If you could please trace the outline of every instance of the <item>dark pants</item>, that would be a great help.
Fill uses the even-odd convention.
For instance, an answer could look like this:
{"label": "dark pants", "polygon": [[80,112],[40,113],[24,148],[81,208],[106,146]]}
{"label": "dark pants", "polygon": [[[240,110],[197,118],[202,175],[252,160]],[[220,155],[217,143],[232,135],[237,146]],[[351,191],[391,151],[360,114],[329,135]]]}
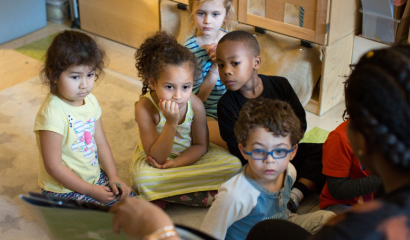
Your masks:
{"label": "dark pants", "polygon": [[321,191],[324,186],[326,181],[326,177],[322,173],[322,157],[323,143],[300,143],[295,157],[291,162],[295,167],[297,171],[297,179],[301,178],[305,178],[315,183],[317,191]]}
{"label": "dark pants", "polygon": [[262,221],[256,224],[250,231],[247,236],[246,240],[303,240],[308,238],[312,234],[307,231],[301,227],[287,220],[282,220],[275,219],[269,220]]}

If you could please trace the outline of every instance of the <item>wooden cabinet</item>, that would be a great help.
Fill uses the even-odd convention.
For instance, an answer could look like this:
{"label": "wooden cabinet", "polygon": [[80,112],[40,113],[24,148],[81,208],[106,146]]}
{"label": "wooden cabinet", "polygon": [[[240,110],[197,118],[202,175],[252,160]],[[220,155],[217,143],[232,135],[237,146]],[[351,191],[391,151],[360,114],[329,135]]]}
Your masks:
{"label": "wooden cabinet", "polygon": [[[238,22],[254,26],[311,42],[321,46],[322,56],[322,73],[319,88],[314,91],[311,99],[305,107],[306,110],[321,115],[326,112],[339,103],[344,100],[344,82],[350,73],[349,67],[352,57],[354,36],[361,24],[361,15],[359,11],[361,5],[359,0],[250,0],[238,0]],[[284,11],[286,2],[303,7],[304,12],[304,23],[302,27],[289,24],[284,22]],[[260,16],[248,13],[253,8],[252,4],[260,4],[263,3],[264,11]]]}
{"label": "wooden cabinet", "polygon": [[159,16],[159,0],[118,0],[114,1],[110,0],[79,0],[81,28],[92,33],[108,38],[136,48],[140,46],[146,36],[160,29]]}
{"label": "wooden cabinet", "polygon": [[[359,12],[361,5],[360,0],[234,0],[235,11],[238,22],[244,24],[250,25],[310,42],[319,46],[322,58],[321,79],[317,87],[313,92],[311,99],[305,107],[306,110],[319,115],[323,114],[339,103],[344,100],[344,82],[351,71],[349,66],[352,58],[354,37],[361,25],[361,15]],[[304,23],[302,27],[289,24],[284,22],[285,3],[295,4],[304,8]],[[255,8],[262,8],[262,14],[257,15],[253,14],[255,7],[254,5],[260,5]],[[172,0],[175,2],[188,4],[188,0]]]}

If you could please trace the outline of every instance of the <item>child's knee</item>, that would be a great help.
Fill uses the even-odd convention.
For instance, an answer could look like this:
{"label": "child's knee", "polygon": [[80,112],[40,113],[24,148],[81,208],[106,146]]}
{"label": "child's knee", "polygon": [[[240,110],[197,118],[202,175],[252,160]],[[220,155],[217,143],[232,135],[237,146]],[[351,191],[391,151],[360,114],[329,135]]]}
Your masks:
{"label": "child's knee", "polygon": [[314,234],[324,226],[329,220],[335,216],[336,216],[336,214],[330,211],[323,210],[319,210],[319,211],[313,213],[314,215],[311,222],[310,230],[307,231],[312,232],[310,233]]}

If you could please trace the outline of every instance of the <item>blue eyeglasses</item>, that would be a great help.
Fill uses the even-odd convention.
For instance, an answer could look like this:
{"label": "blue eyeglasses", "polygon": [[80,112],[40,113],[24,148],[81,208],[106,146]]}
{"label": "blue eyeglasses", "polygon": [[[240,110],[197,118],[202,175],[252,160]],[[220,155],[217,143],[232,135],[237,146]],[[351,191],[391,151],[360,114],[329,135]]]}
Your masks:
{"label": "blue eyeglasses", "polygon": [[275,159],[281,159],[286,157],[288,153],[289,153],[295,150],[296,149],[296,145],[291,149],[290,150],[284,149],[275,149],[270,152],[264,150],[258,149],[260,150],[255,150],[250,152],[246,152],[244,149],[242,150],[245,154],[249,155],[255,160],[265,160],[270,155]]}

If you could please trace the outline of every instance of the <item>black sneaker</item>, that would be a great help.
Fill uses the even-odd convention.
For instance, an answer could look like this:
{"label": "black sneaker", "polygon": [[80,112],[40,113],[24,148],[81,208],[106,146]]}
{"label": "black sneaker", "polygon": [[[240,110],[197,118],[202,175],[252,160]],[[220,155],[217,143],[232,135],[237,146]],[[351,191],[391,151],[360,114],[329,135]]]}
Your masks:
{"label": "black sneaker", "polygon": [[295,199],[291,197],[289,200],[288,205],[287,203],[287,207],[292,213],[296,213],[299,206],[299,204],[296,200],[295,202]]}

